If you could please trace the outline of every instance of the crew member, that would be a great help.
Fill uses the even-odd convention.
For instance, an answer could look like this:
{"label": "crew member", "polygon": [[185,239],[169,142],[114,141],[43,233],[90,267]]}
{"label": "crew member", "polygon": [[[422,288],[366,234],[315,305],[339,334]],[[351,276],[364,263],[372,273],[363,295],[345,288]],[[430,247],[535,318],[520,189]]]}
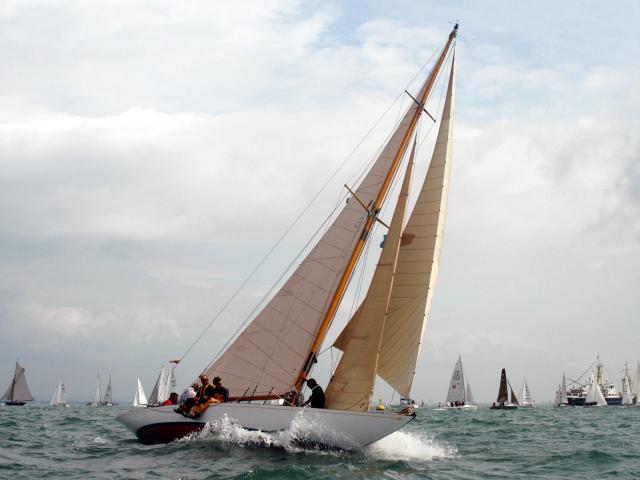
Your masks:
{"label": "crew member", "polygon": [[302,406],[306,406],[310,404],[312,408],[325,408],[325,395],[323,389],[317,384],[316,380],[312,378],[306,381],[307,385],[311,390],[311,394],[308,400]]}

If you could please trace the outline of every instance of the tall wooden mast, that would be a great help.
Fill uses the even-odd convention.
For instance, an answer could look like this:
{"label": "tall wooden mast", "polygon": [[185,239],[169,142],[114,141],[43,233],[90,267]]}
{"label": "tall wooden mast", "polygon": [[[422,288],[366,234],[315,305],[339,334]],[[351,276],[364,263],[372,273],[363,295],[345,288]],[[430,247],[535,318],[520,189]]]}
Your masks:
{"label": "tall wooden mast", "polygon": [[450,34],[448,39],[439,56],[427,80],[423,94],[417,101],[409,126],[394,157],[392,165],[373,204],[370,208],[368,216],[361,235],[355,247],[324,317],[319,327],[311,347],[305,364],[299,375],[295,385],[295,390],[299,392],[304,382],[311,370],[316,360],[317,355],[346,290],[358,260],[365,246],[366,241],[389,190],[393,179],[404,155],[426,102],[434,86],[440,70],[457,34],[458,24],[456,24]]}

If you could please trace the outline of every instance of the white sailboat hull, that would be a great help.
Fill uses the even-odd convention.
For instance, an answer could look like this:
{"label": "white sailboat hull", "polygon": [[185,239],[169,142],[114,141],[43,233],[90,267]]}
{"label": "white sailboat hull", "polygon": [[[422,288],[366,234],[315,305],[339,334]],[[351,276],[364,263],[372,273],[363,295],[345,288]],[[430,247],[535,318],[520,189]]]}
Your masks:
{"label": "white sailboat hull", "polygon": [[245,429],[270,433],[295,428],[295,438],[302,443],[315,443],[337,448],[355,449],[368,445],[398,430],[412,420],[415,416],[392,413],[358,412],[239,403],[224,403],[210,407],[197,419],[189,419],[173,411],[175,406],[135,409],[118,416],[118,420],[133,432],[144,443],[167,443],[202,429],[207,423],[227,419]]}
{"label": "white sailboat hull", "polygon": [[439,411],[458,410],[462,411],[473,410],[477,410],[479,406],[475,405],[464,405],[462,406],[446,406],[435,408],[435,410]]}

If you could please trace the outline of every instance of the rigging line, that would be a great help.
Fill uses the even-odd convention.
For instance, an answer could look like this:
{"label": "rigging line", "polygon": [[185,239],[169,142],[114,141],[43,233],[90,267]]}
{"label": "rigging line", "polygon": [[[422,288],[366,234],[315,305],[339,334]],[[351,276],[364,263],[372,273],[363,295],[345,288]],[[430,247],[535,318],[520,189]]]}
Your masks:
{"label": "rigging line", "polygon": [[[402,95],[401,92],[380,116],[360,141],[331,175],[289,226],[278,239],[274,245],[270,248],[254,269],[245,279],[229,298],[204,329],[192,343],[180,358],[181,360],[185,358],[206,333],[234,299],[246,285],[279,245],[282,241],[305,214],[320,195],[356,152],[393,106]],[[413,82],[435,56],[438,50],[435,50],[429,58],[428,58],[410,81],[408,85]],[[338,202],[332,213],[333,214],[338,206],[342,202]]]}
{"label": "rigging line", "polygon": [[273,291],[275,289],[297,261],[302,254],[313,241],[324,226],[330,219],[339,205],[337,205],[334,209],[327,217],[305,244],[292,261],[287,266],[282,273],[256,305],[238,328],[217,353],[214,358],[204,370],[204,371],[208,370],[219,357],[222,352],[226,349],[233,340],[235,340],[240,332],[263,304]]}

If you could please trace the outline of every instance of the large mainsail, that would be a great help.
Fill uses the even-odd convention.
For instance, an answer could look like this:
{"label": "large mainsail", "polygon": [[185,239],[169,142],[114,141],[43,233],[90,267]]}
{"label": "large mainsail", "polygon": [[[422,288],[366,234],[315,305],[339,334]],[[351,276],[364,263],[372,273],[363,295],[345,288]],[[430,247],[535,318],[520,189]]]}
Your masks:
{"label": "large mainsail", "polygon": [[[246,394],[254,398],[283,395],[294,387],[298,387],[302,377],[309,370],[344,292],[375,217],[390,187],[391,181],[405,152],[423,107],[423,103],[411,105],[371,168],[363,178],[354,195],[359,201],[349,201],[314,247],[282,287],[248,326],[206,371],[210,377],[216,375],[223,377],[232,397],[240,397]],[[425,101],[433,86],[440,67],[455,36],[456,26],[431,73],[416,96],[420,103]],[[361,201],[369,210],[362,208]]]}
{"label": "large mainsail", "polygon": [[461,358],[461,356],[459,356],[451,376],[446,402],[452,404],[456,402],[466,402],[466,397],[464,376]]}
{"label": "large mainsail", "polygon": [[523,382],[521,399],[522,401],[522,405],[525,406],[532,406],[533,404],[533,399],[531,398],[531,394],[528,385],[526,381],[526,378],[524,378]]}
{"label": "large mainsail", "polygon": [[411,180],[416,144],[415,139],[396,206],[385,242],[367,294],[353,321],[349,337],[344,339],[344,353],[333,375],[326,392],[326,402],[327,408],[346,410],[367,411],[375,382],[382,335],[387,314],[390,295],[402,234],[402,230]]}
{"label": "large mainsail", "polygon": [[11,383],[1,399],[1,400],[11,402],[15,401],[16,402],[32,401],[33,398],[27,384],[25,374],[25,370],[17,361],[16,363],[14,377]]}
{"label": "large mainsail", "polygon": [[[409,397],[419,353],[422,336],[430,306],[437,275],[438,265],[444,232],[452,148],[455,66],[455,57],[452,61],[445,103],[434,150],[426,177],[413,210],[403,233],[389,305],[389,312],[385,324],[378,364],[378,374],[404,397]],[[354,321],[352,318],[333,345],[344,351],[344,341],[350,334]]]}
{"label": "large mainsail", "polygon": [[627,376],[626,375],[623,379],[623,388],[622,405],[629,405],[633,404],[633,403],[630,384],[629,380]]}

